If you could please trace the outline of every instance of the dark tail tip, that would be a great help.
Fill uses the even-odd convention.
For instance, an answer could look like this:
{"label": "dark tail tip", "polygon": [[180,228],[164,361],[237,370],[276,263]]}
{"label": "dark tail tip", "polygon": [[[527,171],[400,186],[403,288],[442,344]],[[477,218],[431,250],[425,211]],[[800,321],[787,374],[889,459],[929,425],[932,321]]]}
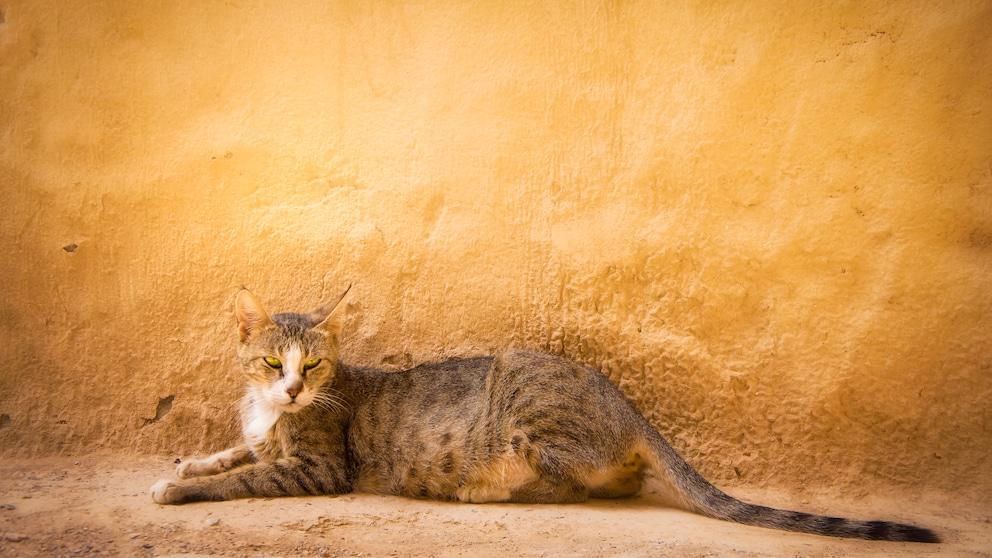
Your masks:
{"label": "dark tail tip", "polygon": [[939,536],[935,532],[930,529],[912,526],[906,526],[904,533],[906,536],[906,540],[911,542],[938,543],[942,542]]}
{"label": "dark tail tip", "polygon": [[941,542],[940,537],[933,531],[929,529],[905,524],[891,523],[883,521],[873,521],[867,523],[868,528],[865,538],[872,540],[887,540],[912,542],[935,543]]}

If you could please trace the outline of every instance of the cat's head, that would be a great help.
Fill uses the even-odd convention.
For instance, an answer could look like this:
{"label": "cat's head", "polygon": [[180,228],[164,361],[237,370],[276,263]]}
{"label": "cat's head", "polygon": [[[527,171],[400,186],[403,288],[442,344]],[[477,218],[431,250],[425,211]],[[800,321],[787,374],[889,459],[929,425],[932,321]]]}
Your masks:
{"label": "cat's head", "polygon": [[239,340],[238,356],[243,370],[246,374],[254,400],[271,408],[293,413],[320,399],[320,387],[333,379],[337,366],[339,337],[342,325],[343,300],[350,287],[336,301],[321,306],[306,314],[282,313],[270,316],[255,296],[247,290],[241,290],[236,300]]}

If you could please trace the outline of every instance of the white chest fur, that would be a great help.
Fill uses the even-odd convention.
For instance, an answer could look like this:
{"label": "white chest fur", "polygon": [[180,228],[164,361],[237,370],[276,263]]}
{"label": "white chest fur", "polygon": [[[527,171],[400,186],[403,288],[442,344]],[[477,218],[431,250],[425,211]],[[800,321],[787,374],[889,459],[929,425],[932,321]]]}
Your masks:
{"label": "white chest fur", "polygon": [[249,402],[244,415],[243,428],[243,433],[246,442],[251,447],[256,447],[260,445],[264,445],[268,440],[270,432],[281,415],[282,411],[274,405],[256,399]]}

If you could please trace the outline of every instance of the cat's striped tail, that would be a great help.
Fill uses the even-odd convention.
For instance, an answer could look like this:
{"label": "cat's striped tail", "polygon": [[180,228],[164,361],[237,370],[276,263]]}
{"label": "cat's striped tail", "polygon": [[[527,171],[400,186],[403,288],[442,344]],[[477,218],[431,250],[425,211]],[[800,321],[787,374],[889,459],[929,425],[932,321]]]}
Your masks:
{"label": "cat's striped tail", "polygon": [[941,540],[933,530],[911,525],[881,521],[861,521],[772,508],[743,502],[724,493],[705,479],[674,450],[663,437],[645,420],[645,435],[651,447],[652,468],[673,491],[673,496],[683,508],[710,517],[750,525],[829,536],[861,539],[937,543]]}

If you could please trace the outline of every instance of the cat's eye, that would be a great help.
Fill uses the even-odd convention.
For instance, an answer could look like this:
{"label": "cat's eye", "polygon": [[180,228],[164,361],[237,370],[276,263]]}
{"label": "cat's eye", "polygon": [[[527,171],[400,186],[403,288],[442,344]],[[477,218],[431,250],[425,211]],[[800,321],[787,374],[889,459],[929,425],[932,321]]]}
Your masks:
{"label": "cat's eye", "polygon": [[309,370],[319,365],[322,359],[316,358],[312,358],[304,362],[304,370]]}
{"label": "cat's eye", "polygon": [[274,357],[267,356],[263,358],[267,365],[275,369],[279,369],[283,366],[280,360]]}

